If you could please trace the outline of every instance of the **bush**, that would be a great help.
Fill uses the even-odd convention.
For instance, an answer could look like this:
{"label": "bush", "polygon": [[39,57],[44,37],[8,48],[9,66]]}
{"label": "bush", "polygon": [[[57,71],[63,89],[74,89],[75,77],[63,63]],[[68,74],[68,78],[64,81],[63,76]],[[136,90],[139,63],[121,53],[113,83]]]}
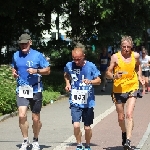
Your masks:
{"label": "bush", "polygon": [[0,67],[0,94],[1,92],[0,99],[0,113],[4,114],[13,112],[14,111],[17,109],[16,102],[16,98],[15,89],[16,83],[15,79],[13,79],[11,72],[11,68],[9,66],[5,65]]}
{"label": "bush", "polygon": [[50,100],[56,101],[57,99],[60,95],[60,93],[58,92],[50,92],[46,90],[43,92],[43,106],[45,106],[50,103]]}
{"label": "bush", "polygon": [[64,87],[65,89],[65,85],[64,78],[62,68],[59,70],[57,70],[53,68],[50,69],[52,70],[49,76],[43,76],[42,79],[44,86],[44,90],[47,90],[52,92],[56,91],[54,92],[61,92],[59,93],[64,94],[66,93]]}
{"label": "bush", "polygon": [[[0,67],[0,94],[1,92],[0,99],[0,114],[6,114],[11,113],[17,110],[16,99],[16,82],[14,78],[12,76],[11,71],[11,67],[8,65],[4,65]],[[57,100],[57,98],[62,94],[60,93],[65,93],[64,88],[65,84],[64,86],[63,72],[57,71],[52,71],[50,75],[48,76],[43,76],[42,78],[44,86],[43,97],[43,106],[44,106],[49,103],[51,99],[53,100]]]}

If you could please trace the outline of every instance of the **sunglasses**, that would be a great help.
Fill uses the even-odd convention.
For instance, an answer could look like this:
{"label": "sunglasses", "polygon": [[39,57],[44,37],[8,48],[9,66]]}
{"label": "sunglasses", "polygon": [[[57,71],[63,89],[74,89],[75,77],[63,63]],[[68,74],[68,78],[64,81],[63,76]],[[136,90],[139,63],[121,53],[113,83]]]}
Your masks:
{"label": "sunglasses", "polygon": [[131,48],[131,46],[121,46],[124,48]]}

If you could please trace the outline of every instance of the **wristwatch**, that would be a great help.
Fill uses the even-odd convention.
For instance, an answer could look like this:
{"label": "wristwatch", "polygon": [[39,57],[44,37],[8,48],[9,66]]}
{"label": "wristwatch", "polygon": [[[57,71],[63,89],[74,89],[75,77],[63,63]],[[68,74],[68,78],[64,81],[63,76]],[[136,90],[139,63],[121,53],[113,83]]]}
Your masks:
{"label": "wristwatch", "polygon": [[37,69],[37,73],[40,73],[40,71],[41,70]]}

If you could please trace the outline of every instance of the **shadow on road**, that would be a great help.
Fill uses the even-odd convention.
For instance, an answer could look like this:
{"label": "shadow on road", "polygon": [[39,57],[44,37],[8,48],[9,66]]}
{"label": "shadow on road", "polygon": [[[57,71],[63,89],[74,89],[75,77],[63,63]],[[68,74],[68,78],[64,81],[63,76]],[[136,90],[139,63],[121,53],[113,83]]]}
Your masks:
{"label": "shadow on road", "polygon": [[[73,143],[71,144],[66,144],[69,146],[75,146],[76,148],[77,144],[78,143]],[[99,146],[97,144],[91,143],[89,144],[92,146]],[[85,144],[86,143],[82,143],[84,147]]]}
{"label": "shadow on road", "polygon": [[[45,149],[47,149],[51,147],[52,146],[40,145],[40,150]],[[29,148],[28,146],[28,150],[31,150],[32,148],[32,143]],[[21,146],[21,144],[16,145],[19,149]]]}
{"label": "shadow on road", "polygon": [[[112,147],[102,148],[105,150],[124,150],[123,146],[114,146],[116,147]],[[134,146],[132,146],[132,148],[133,150],[137,147]],[[137,150],[137,149],[136,148],[136,150]]]}

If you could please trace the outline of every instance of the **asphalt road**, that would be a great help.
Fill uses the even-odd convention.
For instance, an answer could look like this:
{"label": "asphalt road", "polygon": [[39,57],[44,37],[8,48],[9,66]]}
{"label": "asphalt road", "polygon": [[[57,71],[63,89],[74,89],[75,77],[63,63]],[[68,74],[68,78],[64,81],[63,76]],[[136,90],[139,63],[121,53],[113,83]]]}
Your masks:
{"label": "asphalt road", "polygon": [[[52,104],[42,108],[41,114],[42,128],[40,132],[39,141],[40,147],[41,145],[41,150],[68,150],[75,149],[75,139],[73,135],[73,128],[71,122],[71,118],[68,100],[68,98],[64,98]],[[118,125],[117,116],[114,105],[112,102],[110,95],[112,86],[109,82],[105,93],[100,91],[101,86],[96,86],[95,89],[96,98],[95,117],[94,122],[92,126],[93,132],[92,141],[91,139],[92,150],[122,150],[121,141],[121,133],[120,129]],[[135,124],[131,141],[134,148],[144,150],[150,149],[150,136],[149,138],[150,130],[149,124],[150,122],[150,100],[149,98],[150,94],[146,94],[143,98],[137,100],[134,113],[134,119]],[[20,148],[23,139],[18,124],[18,116],[14,116],[0,123],[0,150],[9,150],[7,149],[16,150]],[[31,113],[29,110],[28,115],[28,120],[30,125],[29,130],[29,138],[32,142],[33,135],[32,130],[32,124]],[[84,134],[83,125],[81,122],[81,128],[83,132],[83,144],[84,142]]]}

